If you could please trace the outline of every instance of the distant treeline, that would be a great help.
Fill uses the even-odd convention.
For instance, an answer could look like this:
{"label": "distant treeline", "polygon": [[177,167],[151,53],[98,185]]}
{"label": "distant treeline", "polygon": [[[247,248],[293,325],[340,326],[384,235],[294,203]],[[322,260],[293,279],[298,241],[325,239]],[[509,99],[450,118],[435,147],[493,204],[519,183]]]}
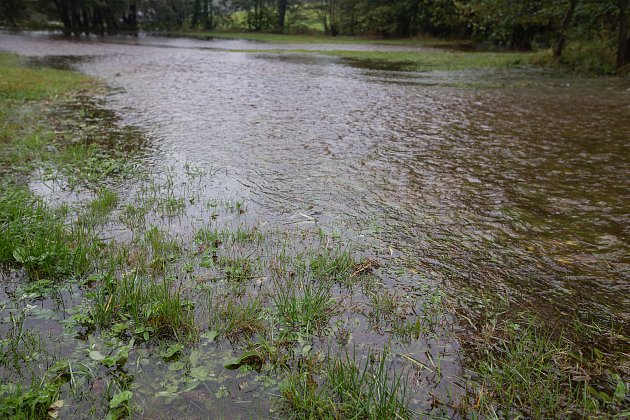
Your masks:
{"label": "distant treeline", "polygon": [[367,35],[387,37],[406,37],[424,34],[443,37],[458,37],[516,49],[531,49],[534,45],[552,46],[556,57],[561,56],[566,42],[598,42],[614,54],[617,67],[626,66],[630,61],[630,33],[629,26],[630,0],[179,0],[3,0],[0,4],[0,23],[6,26],[24,26],[39,21],[58,21],[67,34],[110,34],[141,29],[168,30],[216,30],[245,29],[253,31],[297,32],[301,33],[319,31],[332,35]]}

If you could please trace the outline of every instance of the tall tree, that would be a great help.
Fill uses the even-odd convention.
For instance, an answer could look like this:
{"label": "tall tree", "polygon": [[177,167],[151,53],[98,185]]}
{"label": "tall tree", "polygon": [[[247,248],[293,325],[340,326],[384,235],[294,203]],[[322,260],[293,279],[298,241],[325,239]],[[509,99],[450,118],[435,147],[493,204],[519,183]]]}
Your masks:
{"label": "tall tree", "polygon": [[566,34],[572,21],[576,6],[577,6],[578,0],[569,0],[568,6],[562,22],[558,37],[553,49],[553,53],[556,58],[559,58],[562,54],[566,41]]}
{"label": "tall tree", "polygon": [[628,25],[627,14],[628,2],[624,0],[618,0],[617,4],[618,8],[618,31],[617,54],[616,64],[618,68],[622,68],[630,62],[630,39],[628,39]]}
{"label": "tall tree", "polygon": [[277,31],[279,32],[283,32],[284,30],[285,23],[285,19],[287,7],[287,0],[277,0],[278,8],[278,16]]}

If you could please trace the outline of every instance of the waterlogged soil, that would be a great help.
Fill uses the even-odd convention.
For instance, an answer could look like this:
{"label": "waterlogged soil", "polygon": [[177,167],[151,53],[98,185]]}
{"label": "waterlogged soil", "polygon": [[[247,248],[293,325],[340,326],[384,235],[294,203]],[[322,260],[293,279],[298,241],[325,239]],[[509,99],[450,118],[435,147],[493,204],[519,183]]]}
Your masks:
{"label": "waterlogged soil", "polygon": [[[232,255],[277,255],[290,243],[293,255],[324,242],[353,243],[355,255],[380,261],[372,294],[340,288],[333,293],[346,310],[329,321],[330,330],[305,352],[344,348],[361,352],[389,344],[397,367],[410,373],[410,406],[419,412],[452,413],[445,406],[435,410],[436,401],[456,400],[463,387],[459,340],[450,331],[460,328],[450,316],[430,314],[442,292],[463,307],[463,324],[479,309],[484,296],[498,295],[546,314],[549,320],[580,319],[616,324],[624,335],[630,334],[630,205],[630,118],[630,80],[613,78],[595,79],[572,77],[530,69],[436,72],[406,72],[403,65],[386,66],[309,54],[245,53],[231,50],[295,48],[240,41],[140,37],[70,40],[39,34],[0,34],[0,49],[26,55],[30,64],[76,69],[104,80],[109,89],[100,106],[113,112],[118,126],[134,126],[149,140],[136,152],[149,177],[133,182],[107,181],[128,204],[147,199],[147,185],[157,185],[172,198],[147,213],[147,223],[180,237],[188,253],[198,256],[194,234],[211,221],[234,231],[241,227],[274,233],[261,243],[238,245]],[[85,410],[107,410],[108,383],[131,381],[136,409],[146,417],[220,417],[232,412],[243,417],[278,414],[272,401],[279,395],[275,375],[225,370],[224,363],[244,346],[213,334],[212,325],[203,325],[201,340],[173,361],[156,355],[165,350],[144,346],[130,354],[125,370],[109,369],[89,378],[84,395],[76,395],[70,414],[79,416]],[[6,274],[1,298],[27,312],[26,325],[40,331],[47,352],[92,366],[95,362],[93,351],[112,352],[123,344],[103,341],[90,331],[71,339],[64,321],[83,298],[83,289],[72,286],[55,296],[21,302],[20,273]],[[61,177],[54,182],[34,177],[31,188],[54,203],[69,201],[78,193]],[[105,240],[133,241],[135,234],[120,205],[101,233]],[[432,332],[413,339],[392,336],[396,325],[421,316]],[[186,280],[197,285],[217,274],[194,265]],[[265,265],[247,293],[264,290],[271,268]],[[396,302],[388,315],[374,298],[376,289]],[[400,47],[353,45],[360,48],[398,51]],[[198,305],[196,319],[208,319]],[[311,43],[298,49],[324,49]]]}

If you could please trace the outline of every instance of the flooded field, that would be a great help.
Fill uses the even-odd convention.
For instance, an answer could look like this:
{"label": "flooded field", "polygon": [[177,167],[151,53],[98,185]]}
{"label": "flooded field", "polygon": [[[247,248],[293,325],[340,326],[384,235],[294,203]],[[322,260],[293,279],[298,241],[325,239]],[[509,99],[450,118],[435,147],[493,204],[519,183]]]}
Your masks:
{"label": "flooded field", "polygon": [[[92,180],[55,167],[32,173],[28,187],[53,207],[66,203],[79,220],[87,202],[107,201],[106,190],[118,197],[94,232],[105,244],[120,243],[131,271],[99,270],[90,282],[112,284],[105,292],[73,283],[45,294],[24,283],[22,271],[3,270],[2,334],[33,328],[43,356],[34,372],[45,372],[53,361],[69,357],[81,372],[65,390],[65,416],[114,413],[133,396],[133,414],[150,418],[287,416],[276,400],[282,395],[296,407],[299,395],[287,395],[286,383],[312,381],[310,366],[332,357],[334,367],[352,360],[378,378],[378,368],[407,378],[404,398],[412,416],[454,417],[467,390],[466,333],[490,296],[497,296],[519,307],[532,309],[557,328],[576,320],[613,325],[628,353],[630,328],[630,80],[569,77],[531,68],[419,72],[399,71],[395,66],[307,53],[265,52],[282,49],[325,49],[320,45],[276,45],[239,41],[146,37],[70,41],[40,34],[0,34],[0,50],[22,54],[28,66],[75,69],[103,80],[107,88],[99,98],[63,108],[87,127],[107,121],[115,135],[110,145],[109,166],[95,166]],[[167,289],[177,289],[189,309],[165,335],[140,318],[117,317],[109,308],[130,305],[124,296],[137,293],[140,300],[159,300],[161,291],[135,283],[141,277],[156,279]],[[354,50],[414,50],[410,47],[353,45]],[[17,379],[24,372],[4,366],[2,377]],[[312,279],[327,279],[328,289]],[[85,298],[93,305],[86,316]],[[99,330],[115,331],[104,337]]]}

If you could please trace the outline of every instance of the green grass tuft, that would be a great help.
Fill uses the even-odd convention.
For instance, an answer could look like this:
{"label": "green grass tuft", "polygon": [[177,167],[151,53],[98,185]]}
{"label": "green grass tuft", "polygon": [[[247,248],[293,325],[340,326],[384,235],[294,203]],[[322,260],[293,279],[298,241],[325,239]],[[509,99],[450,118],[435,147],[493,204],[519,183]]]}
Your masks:
{"label": "green grass tuft", "polygon": [[5,100],[40,100],[53,98],[57,96],[71,94],[82,88],[88,88],[90,83],[94,83],[92,79],[77,73],[62,70],[48,69],[33,69],[25,67],[20,63],[20,59],[17,55],[4,53],[0,53],[0,99]]}
{"label": "green grass tuft", "polygon": [[64,223],[64,218],[57,214],[39,198],[34,196],[30,191],[22,188],[6,186],[0,189],[0,225],[2,233],[0,237],[0,263],[15,267],[24,267],[31,277],[38,278],[44,276],[54,278],[83,274],[90,266],[90,253],[94,251],[95,244],[88,239],[82,238],[80,232],[71,232]]}
{"label": "green grass tuft", "polygon": [[400,374],[393,374],[393,378],[389,377],[386,363],[387,351],[380,354],[370,354],[362,365],[348,355],[335,357],[327,363],[326,372],[319,385],[312,373],[306,370],[291,376],[282,388],[282,393],[288,417],[298,419],[339,419],[343,418],[380,419],[410,418],[411,414],[406,407],[406,383]]}
{"label": "green grass tuft", "polygon": [[103,283],[94,294],[94,302],[91,314],[96,325],[103,329],[118,323],[129,323],[129,331],[147,340],[151,338],[162,339],[170,339],[186,341],[192,338],[196,330],[192,308],[189,302],[182,298],[180,290],[174,287],[174,280],[168,278],[160,281],[147,278],[132,274],[119,277],[108,275],[103,279]]}

